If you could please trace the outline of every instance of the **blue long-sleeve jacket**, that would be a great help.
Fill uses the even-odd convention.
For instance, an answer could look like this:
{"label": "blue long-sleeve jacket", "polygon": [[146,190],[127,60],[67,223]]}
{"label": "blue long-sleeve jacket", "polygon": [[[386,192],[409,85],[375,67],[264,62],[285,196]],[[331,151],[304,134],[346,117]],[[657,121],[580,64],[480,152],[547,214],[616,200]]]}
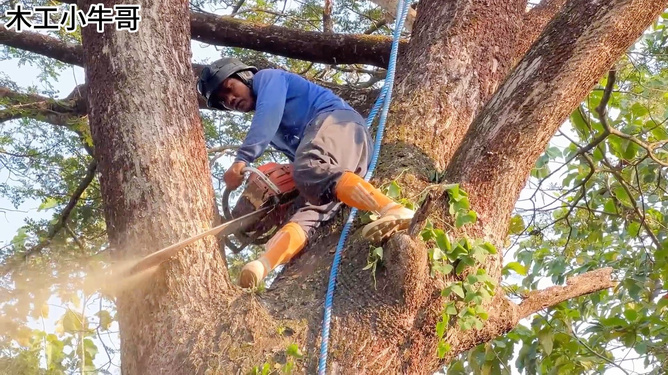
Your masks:
{"label": "blue long-sleeve jacket", "polygon": [[255,113],[248,133],[243,143],[237,152],[235,161],[244,161],[249,164],[259,157],[270,144],[283,153],[293,162],[296,150],[306,127],[316,116],[322,113],[339,109],[353,110],[347,103],[330,90],[315,84],[296,74],[276,69],[265,69],[256,73],[252,82],[252,89],[256,99]]}

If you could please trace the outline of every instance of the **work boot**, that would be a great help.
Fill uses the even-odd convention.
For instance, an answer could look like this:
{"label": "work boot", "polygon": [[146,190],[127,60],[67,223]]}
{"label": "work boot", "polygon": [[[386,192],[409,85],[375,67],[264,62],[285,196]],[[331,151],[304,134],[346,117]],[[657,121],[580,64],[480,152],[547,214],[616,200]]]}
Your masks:
{"label": "work boot", "polygon": [[242,288],[255,288],[266,277],[270,270],[270,267],[266,258],[262,257],[260,259],[252,261],[246,264],[242,269],[240,277],[239,284]]}
{"label": "work boot", "polygon": [[306,234],[299,224],[293,222],[289,222],[276,233],[266,244],[266,252],[257,260],[250,262],[243,267],[240,276],[239,285],[243,288],[247,288],[256,287],[267,275],[267,274],[280,265],[286,263],[301,251],[306,246],[307,240]]}
{"label": "work boot", "polygon": [[400,204],[396,203],[391,203],[381,210],[379,218],[366,225],[362,231],[362,235],[366,238],[375,243],[379,243],[388,238],[396,232],[408,229],[413,218],[414,212]]}
{"label": "work boot", "polygon": [[414,212],[397,203],[367,182],[361,177],[351,172],[345,172],[337,184],[335,190],[337,198],[346,205],[362,210],[373,212],[379,214],[379,218],[363,228],[362,235],[373,242],[379,242],[387,238],[398,231],[407,229],[414,215]]}

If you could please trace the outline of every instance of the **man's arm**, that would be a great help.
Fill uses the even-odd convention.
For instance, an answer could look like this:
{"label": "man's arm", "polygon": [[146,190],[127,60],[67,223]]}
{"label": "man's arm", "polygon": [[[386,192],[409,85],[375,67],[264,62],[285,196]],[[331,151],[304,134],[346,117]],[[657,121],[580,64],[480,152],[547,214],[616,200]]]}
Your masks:
{"label": "man's arm", "polygon": [[256,102],[255,114],[252,121],[251,126],[243,143],[238,150],[235,161],[242,161],[249,165],[262,154],[266,149],[276,133],[283,115],[287,92],[287,83],[283,75],[277,71],[268,70],[261,71],[255,75],[253,85],[259,87]]}

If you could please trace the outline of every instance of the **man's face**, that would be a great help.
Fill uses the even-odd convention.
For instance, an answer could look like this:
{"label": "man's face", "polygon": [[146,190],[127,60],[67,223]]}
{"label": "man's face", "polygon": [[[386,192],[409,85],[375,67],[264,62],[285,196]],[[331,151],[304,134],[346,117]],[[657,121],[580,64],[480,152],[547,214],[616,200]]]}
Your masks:
{"label": "man's face", "polygon": [[230,77],[222,82],[214,94],[214,99],[224,104],[227,109],[243,112],[248,112],[254,109],[255,105],[255,101],[252,95],[250,88],[237,78]]}

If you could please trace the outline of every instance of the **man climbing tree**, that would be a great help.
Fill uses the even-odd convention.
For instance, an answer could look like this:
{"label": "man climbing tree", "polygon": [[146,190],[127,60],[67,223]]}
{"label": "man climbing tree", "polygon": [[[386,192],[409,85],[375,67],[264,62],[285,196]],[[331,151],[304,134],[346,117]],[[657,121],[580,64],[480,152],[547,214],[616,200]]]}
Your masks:
{"label": "man climbing tree", "polygon": [[362,232],[363,236],[380,242],[396,232],[407,228],[413,216],[412,211],[393,201],[363,179],[371,159],[373,143],[363,117],[331,91],[310,82],[296,74],[273,69],[259,71],[234,58],[225,58],[215,62],[209,67],[204,68],[198,82],[198,92],[206,98],[208,107],[245,112],[256,111],[249,132],[236,154],[235,161],[224,175],[226,187],[234,191],[243,181],[243,169],[255,161],[270,144],[282,152],[293,164],[293,179],[301,195],[306,198],[306,204],[297,210],[288,223],[276,233],[266,245],[267,250],[260,258],[245,265],[241,272],[240,285],[245,288],[254,286],[276,267],[290,260],[306,246],[309,238],[320,225],[333,217],[342,201],[350,206],[379,214],[378,220],[366,225]]}

